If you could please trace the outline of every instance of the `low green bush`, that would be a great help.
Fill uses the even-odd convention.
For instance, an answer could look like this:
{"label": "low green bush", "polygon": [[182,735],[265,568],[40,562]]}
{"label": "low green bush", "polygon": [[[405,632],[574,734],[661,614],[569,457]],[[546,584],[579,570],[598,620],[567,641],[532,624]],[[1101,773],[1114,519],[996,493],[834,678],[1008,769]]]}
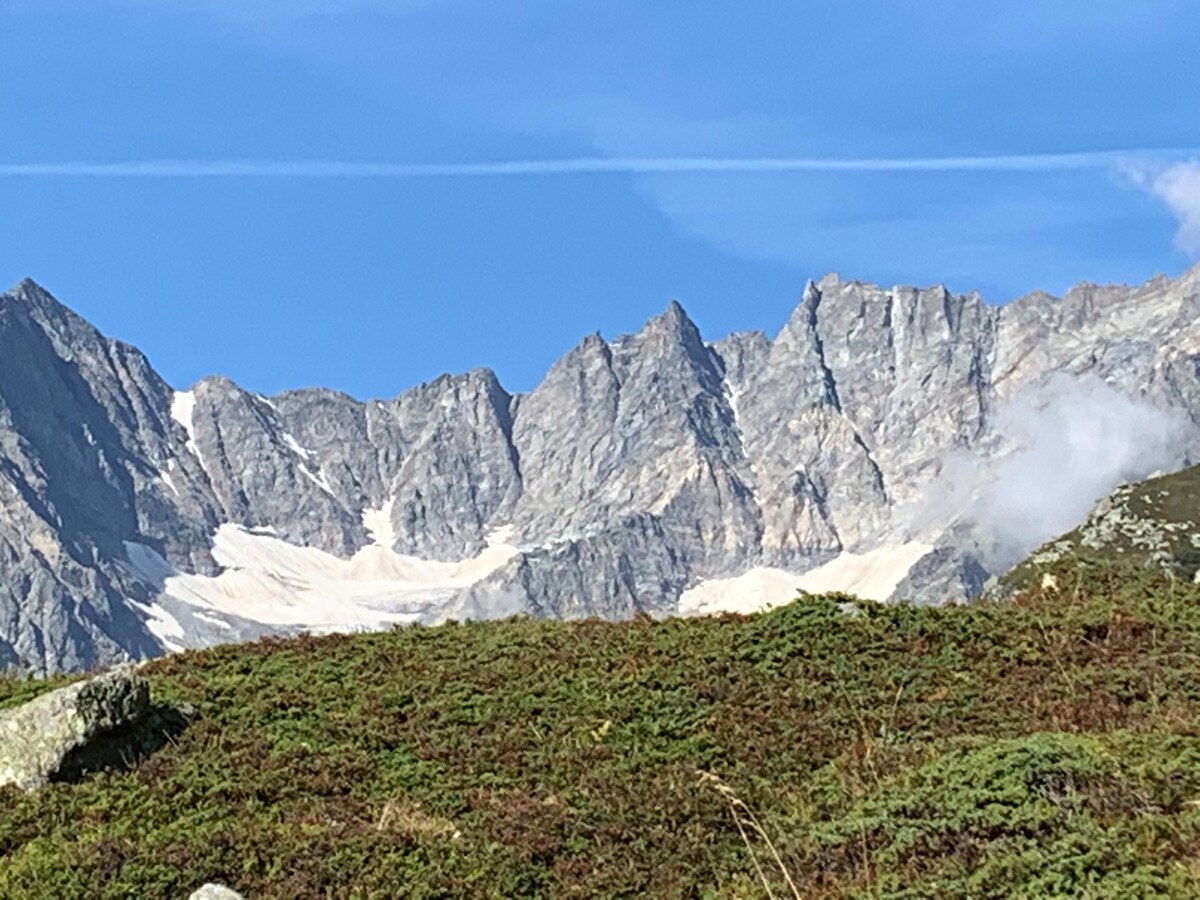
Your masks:
{"label": "low green bush", "polygon": [[[1066,589],[1032,590],[1012,601],[938,608],[854,604],[846,597],[807,597],[765,614],[687,620],[553,623],[527,619],[261,642],[174,655],[146,667],[156,700],[192,704],[200,716],[181,736],[132,770],[100,772],[30,794],[0,789],[0,897],[182,897],[207,880],[228,883],[252,897],[625,896],[792,896],[819,897],[1198,896],[1200,888],[1200,589],[1160,573],[1101,568]],[[37,686],[0,681],[0,703],[30,696]]]}

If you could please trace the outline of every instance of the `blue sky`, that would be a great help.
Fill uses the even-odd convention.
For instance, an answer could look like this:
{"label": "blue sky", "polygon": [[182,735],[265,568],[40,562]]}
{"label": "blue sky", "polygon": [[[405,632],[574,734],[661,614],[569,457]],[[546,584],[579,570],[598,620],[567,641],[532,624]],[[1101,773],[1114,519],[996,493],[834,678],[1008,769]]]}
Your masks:
{"label": "blue sky", "polygon": [[[630,332],[677,297],[711,340],[745,327],[777,331],[809,278],[831,271],[882,283],[946,284],[1000,303],[1037,288],[1060,292],[1078,280],[1135,282],[1184,270],[1200,253],[1200,3],[1164,0],[1065,2],[779,2],[491,0],[0,0],[0,282],[32,276],[108,333],[137,344],[177,387],[217,371],[261,392],[322,383],[361,396],[387,396],[443,372],[490,365],[512,391],[532,388],[550,363],[588,332]],[[588,159],[566,173],[557,166],[479,174],[472,164]],[[753,171],[761,159],[810,160],[779,171]],[[742,160],[731,172],[685,161]]]}

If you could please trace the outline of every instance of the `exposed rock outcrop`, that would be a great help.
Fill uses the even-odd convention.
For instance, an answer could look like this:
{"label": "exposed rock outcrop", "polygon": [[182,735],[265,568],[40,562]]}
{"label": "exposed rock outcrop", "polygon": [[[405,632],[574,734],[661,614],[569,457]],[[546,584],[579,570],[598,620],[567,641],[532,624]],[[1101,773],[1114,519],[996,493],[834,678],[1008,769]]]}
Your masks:
{"label": "exposed rock outcrop", "polygon": [[60,773],[72,755],[100,736],[136,725],[150,710],[149,688],[145,680],[134,673],[131,667],[123,667],[106,673],[44,694],[14,709],[0,711],[0,786],[14,784],[25,791],[41,787]]}
{"label": "exposed rock outcrop", "polygon": [[243,895],[234,890],[222,885],[214,883],[209,883],[200,887],[190,895],[189,900],[244,900]]}

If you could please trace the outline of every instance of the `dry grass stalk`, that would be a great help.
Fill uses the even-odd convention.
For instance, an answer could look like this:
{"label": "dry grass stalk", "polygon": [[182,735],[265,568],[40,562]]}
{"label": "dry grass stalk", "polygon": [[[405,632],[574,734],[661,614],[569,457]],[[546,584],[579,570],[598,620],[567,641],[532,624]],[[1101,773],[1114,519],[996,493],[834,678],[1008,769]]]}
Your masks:
{"label": "dry grass stalk", "polygon": [[698,773],[701,782],[716,791],[726,804],[742,839],[747,848],[759,878],[768,897],[772,900],[775,896],[750,836],[751,831],[767,846],[776,867],[787,884],[794,900],[802,900],[802,895],[786,867],[777,849],[762,825],[748,805],[739,797],[734,789],[714,774],[702,771]]}
{"label": "dry grass stalk", "polygon": [[425,812],[418,804],[411,801],[392,798],[385,803],[377,823],[377,830],[400,834],[413,839],[421,837],[444,837],[457,838],[462,835],[451,820]]}

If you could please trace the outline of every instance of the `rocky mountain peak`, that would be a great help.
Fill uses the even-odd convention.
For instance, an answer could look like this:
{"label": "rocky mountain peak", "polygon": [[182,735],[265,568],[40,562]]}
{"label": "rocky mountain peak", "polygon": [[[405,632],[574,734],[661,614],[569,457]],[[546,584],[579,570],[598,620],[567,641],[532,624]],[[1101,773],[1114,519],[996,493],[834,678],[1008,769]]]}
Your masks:
{"label": "rocky mountain peak", "polygon": [[672,301],[665,312],[651,319],[637,333],[621,336],[611,344],[614,371],[622,385],[630,384],[634,392],[640,395],[654,387],[653,394],[668,398],[679,392],[688,393],[695,382],[703,392],[720,393],[720,361],[703,339],[697,327],[678,302]]}
{"label": "rocky mountain peak", "polygon": [[899,587],[917,599],[975,590],[986,573],[973,548],[985,541],[955,509],[956,526],[912,542],[898,511],[938,493],[943,471],[1016,452],[1005,411],[1052,372],[1089,377],[1160,411],[1200,410],[1200,318],[1195,314],[1197,269],[1178,279],[1137,289],[1080,288],[1073,297],[1110,295],[1104,302],[1025,300],[1000,308],[940,287],[881,287],[830,275],[809,284],[778,336],[739,333],[709,344],[677,301],[633,332],[608,343],[594,333],[552,365],[534,391],[513,398],[489,368],[439,377],[388,400],[364,402],[334,391],[307,388],[264,398],[219,375],[203,379],[186,391],[171,391],[139,352],[103,336],[32,282],[13,288],[0,308],[0,666],[17,659],[39,671],[83,667],[297,627],[358,627],[465,614],[622,615],[638,610],[670,613],[684,589],[768,569],[754,584],[780,584],[835,562],[847,572],[875,572],[871,594],[884,599]]}
{"label": "rocky mountain peak", "polygon": [[668,340],[677,341],[690,348],[703,344],[698,328],[678,301],[671,300],[664,312],[652,318],[634,335],[620,337],[616,343],[640,343],[660,336]]}
{"label": "rocky mountain peak", "polygon": [[29,277],[23,277],[7,291],[3,294],[14,296],[26,293],[27,292],[40,289],[40,287],[35,280]]}
{"label": "rocky mountain peak", "polygon": [[52,300],[53,298],[49,291],[42,286],[31,277],[24,277],[2,296],[6,295],[12,298],[28,302],[43,302],[48,299]]}
{"label": "rocky mountain peak", "polygon": [[0,294],[0,298],[8,298],[20,304],[32,313],[44,325],[53,323],[60,327],[69,327],[83,333],[99,336],[99,332],[89,323],[71,309],[62,303],[47,289],[33,279],[25,277],[5,294]]}

